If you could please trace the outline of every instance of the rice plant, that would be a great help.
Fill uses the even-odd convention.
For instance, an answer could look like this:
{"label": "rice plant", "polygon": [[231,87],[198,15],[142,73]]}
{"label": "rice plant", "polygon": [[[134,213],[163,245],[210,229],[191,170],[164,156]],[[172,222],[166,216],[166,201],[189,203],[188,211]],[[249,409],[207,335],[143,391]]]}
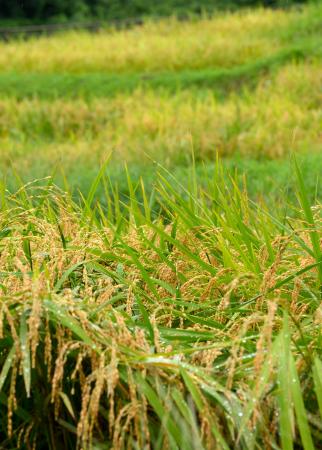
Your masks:
{"label": "rice plant", "polygon": [[[68,191],[64,192],[54,186],[51,179],[39,180],[10,193],[1,185],[0,246],[1,305],[0,312],[0,441],[3,448],[72,449],[207,449],[318,448],[321,438],[321,318],[321,204],[317,201],[311,206],[300,168],[296,167],[299,204],[293,205],[294,213],[290,218],[277,206],[274,215],[262,204],[253,204],[245,190],[240,190],[233,178],[227,183],[219,161],[213,173],[199,185],[193,170],[184,184],[161,167],[151,196],[146,193],[143,181],[135,185],[127,174],[129,196],[126,202],[121,201],[103,166],[87,196],[76,204]],[[106,197],[103,207],[94,196],[100,183],[105,187]]]}

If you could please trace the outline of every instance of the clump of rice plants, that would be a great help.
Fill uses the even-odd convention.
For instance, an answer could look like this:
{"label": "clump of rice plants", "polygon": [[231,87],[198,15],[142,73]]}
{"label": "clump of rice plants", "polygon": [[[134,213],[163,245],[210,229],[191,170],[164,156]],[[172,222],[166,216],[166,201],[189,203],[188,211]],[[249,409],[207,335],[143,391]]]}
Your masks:
{"label": "clump of rice plants", "polygon": [[[322,284],[321,233],[321,206],[317,201],[312,207],[308,202],[304,179],[296,165],[299,204],[294,206],[292,217],[283,216],[281,205],[272,216],[265,206],[253,204],[233,180],[224,181],[219,163],[212,177],[204,181],[203,188],[197,183],[194,171],[184,186],[161,168],[151,197],[147,197],[143,182],[135,186],[128,176],[129,198],[124,204],[102,168],[87,197],[78,205],[48,179],[23,186],[14,195],[1,188],[0,253],[0,441],[3,448],[162,449],[202,449],[315,448],[321,440],[322,387],[321,370],[321,288]],[[105,207],[96,201],[95,194],[99,182],[106,188]],[[150,208],[157,201],[159,208]]]}

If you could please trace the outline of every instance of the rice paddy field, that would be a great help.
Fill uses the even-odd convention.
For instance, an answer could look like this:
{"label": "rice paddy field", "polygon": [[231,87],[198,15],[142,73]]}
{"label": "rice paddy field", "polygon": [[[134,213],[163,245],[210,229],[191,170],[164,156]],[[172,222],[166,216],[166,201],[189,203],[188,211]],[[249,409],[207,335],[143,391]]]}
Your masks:
{"label": "rice paddy field", "polygon": [[0,43],[0,449],[74,449],[277,450],[320,449],[322,440],[322,365],[321,359],[322,287],[322,185],[322,3],[317,2],[298,8],[283,10],[259,9],[180,21],[174,18],[146,22],[143,26],[117,30],[109,27],[99,33],[72,32]]}

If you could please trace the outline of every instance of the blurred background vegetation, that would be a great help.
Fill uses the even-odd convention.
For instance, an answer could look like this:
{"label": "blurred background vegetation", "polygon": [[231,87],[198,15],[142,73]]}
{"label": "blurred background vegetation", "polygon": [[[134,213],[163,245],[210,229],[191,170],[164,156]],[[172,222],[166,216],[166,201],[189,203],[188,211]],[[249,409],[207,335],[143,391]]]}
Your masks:
{"label": "blurred background vegetation", "polygon": [[[153,189],[156,164],[160,164],[179,178],[185,180],[194,154],[197,177],[202,180],[213,171],[217,156],[222,157],[226,173],[237,173],[241,186],[246,173],[248,191],[253,198],[268,197],[274,202],[282,194],[288,198],[293,195],[294,187],[289,155],[294,151],[301,161],[308,189],[312,198],[322,195],[322,186],[316,182],[318,176],[322,177],[321,126],[321,107],[322,59],[321,36],[322,5],[320,1],[314,4],[296,5],[292,8],[246,8],[233,12],[219,12],[213,16],[183,21],[174,19],[144,20],[142,26],[121,27],[102,21],[101,32],[92,34],[84,30],[65,31],[52,35],[22,37],[0,41],[0,178],[7,179],[8,188],[15,190],[17,183],[13,173],[17,172],[25,183],[53,174],[56,183],[63,187],[65,178],[74,192],[88,193],[93,179],[107,155],[111,155],[110,168],[112,182],[117,184],[120,196],[129,194],[123,168],[125,161],[133,181],[144,178],[147,192]],[[155,3],[144,0],[127,2],[105,2],[97,0],[90,5],[99,15],[98,5],[104,13],[119,19],[158,10],[171,13],[178,10],[197,11],[196,5],[202,6],[220,5],[217,1],[167,0]],[[59,10],[69,14],[88,14],[89,9],[76,7],[76,1],[62,2],[49,16],[48,2],[22,4],[30,19],[55,21]],[[13,21],[15,1],[7,4],[0,0],[7,21],[10,7]],[[249,0],[234,4],[256,4]]]}
{"label": "blurred background vegetation", "polygon": [[250,7],[257,6],[280,7],[290,6],[294,4],[307,3],[309,0],[164,0],[156,2],[152,0],[40,0],[1,0],[0,5],[0,20],[3,22],[9,21],[17,23],[30,22],[30,23],[72,20],[81,20],[97,18],[104,20],[115,20],[151,16],[187,15],[191,14],[210,13],[218,9],[229,9],[233,10],[240,7]]}

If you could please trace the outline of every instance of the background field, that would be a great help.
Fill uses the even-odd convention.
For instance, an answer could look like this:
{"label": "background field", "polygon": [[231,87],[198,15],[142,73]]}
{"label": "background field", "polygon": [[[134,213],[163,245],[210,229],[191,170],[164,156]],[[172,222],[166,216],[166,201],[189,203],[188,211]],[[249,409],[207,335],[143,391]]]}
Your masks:
{"label": "background field", "polygon": [[173,17],[159,21],[147,19],[143,26],[117,30],[110,26],[96,34],[77,32],[0,42],[0,448],[30,450],[132,450],[201,450],[318,449],[322,440],[322,364],[321,360],[322,286],[322,184],[322,51],[321,42],[322,2],[314,2],[299,8],[269,10],[263,8],[195,17],[183,22]]}
{"label": "background field", "polygon": [[[192,150],[197,163],[206,161],[209,168],[218,155],[228,157],[226,166],[240,167],[250,171],[251,191],[277,191],[289,181],[289,156],[292,151],[301,154],[311,175],[310,180],[313,189],[320,161],[321,127],[321,65],[320,26],[322,14],[321,3],[301,10],[280,11],[262,10],[240,12],[232,15],[181,23],[174,19],[158,22],[148,22],[145,26],[123,31],[110,30],[94,35],[79,32],[1,44],[0,53],[0,138],[4,156],[0,163],[1,174],[11,173],[10,167],[17,168],[25,181],[48,175],[61,166],[69,182],[87,192],[92,177],[106,156],[112,152],[113,168],[111,172],[114,178],[126,161],[133,176],[145,172],[148,178],[153,171],[151,164],[153,160],[179,172],[190,164]],[[271,175],[273,171],[276,178],[275,189]],[[120,185],[125,185],[120,174]]]}

